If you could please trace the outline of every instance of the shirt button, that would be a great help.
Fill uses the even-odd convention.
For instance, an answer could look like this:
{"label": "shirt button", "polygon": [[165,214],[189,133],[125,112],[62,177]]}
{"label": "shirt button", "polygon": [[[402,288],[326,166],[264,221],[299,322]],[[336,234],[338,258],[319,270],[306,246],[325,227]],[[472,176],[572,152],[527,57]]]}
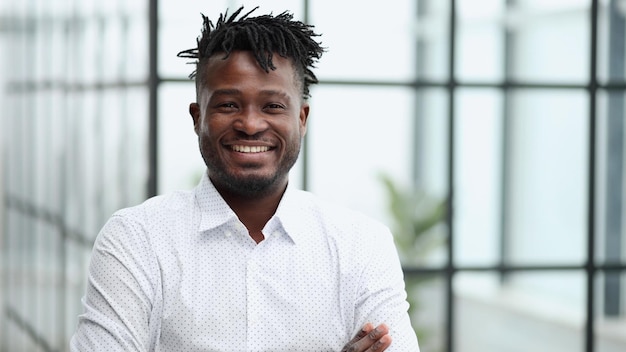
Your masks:
{"label": "shirt button", "polygon": [[232,232],[230,231],[226,231],[225,234],[226,237],[231,237],[232,236]]}
{"label": "shirt button", "polygon": [[259,269],[258,265],[254,263],[250,263],[248,267],[248,269],[252,272],[258,272],[259,270]]}

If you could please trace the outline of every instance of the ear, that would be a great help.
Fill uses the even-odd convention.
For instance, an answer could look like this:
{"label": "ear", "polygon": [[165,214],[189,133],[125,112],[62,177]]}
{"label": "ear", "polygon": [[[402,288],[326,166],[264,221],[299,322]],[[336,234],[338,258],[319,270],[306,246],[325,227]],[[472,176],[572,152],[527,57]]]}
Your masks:
{"label": "ear", "polygon": [[189,105],[189,112],[193,120],[194,128],[195,133],[198,134],[200,127],[200,118],[201,114],[199,104],[194,102]]}
{"label": "ear", "polygon": [[307,122],[310,108],[309,104],[305,102],[306,103],[303,103],[300,109],[299,119],[301,136],[303,137],[306,133],[307,127]]}

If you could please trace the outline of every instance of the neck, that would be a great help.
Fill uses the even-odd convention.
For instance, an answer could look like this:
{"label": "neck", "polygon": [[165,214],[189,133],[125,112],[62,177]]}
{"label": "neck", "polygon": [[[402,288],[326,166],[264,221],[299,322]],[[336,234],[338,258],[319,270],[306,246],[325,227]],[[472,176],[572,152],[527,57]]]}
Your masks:
{"label": "neck", "polygon": [[286,188],[287,182],[286,180],[271,189],[259,194],[253,195],[242,195],[220,186],[214,183],[214,185],[222,197],[235,213],[248,230],[250,236],[258,243],[265,238],[261,232],[265,225],[275,213]]}

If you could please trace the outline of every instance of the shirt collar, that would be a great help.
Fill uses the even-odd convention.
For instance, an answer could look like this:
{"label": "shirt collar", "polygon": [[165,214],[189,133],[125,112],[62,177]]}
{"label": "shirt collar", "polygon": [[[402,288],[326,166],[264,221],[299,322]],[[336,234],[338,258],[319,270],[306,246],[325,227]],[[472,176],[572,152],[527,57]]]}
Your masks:
{"label": "shirt collar", "polygon": [[207,172],[205,172],[195,190],[195,196],[197,204],[200,210],[201,222],[200,220],[199,231],[201,232],[213,229],[239,218],[225,201],[216,189],[210,180]]}
{"label": "shirt collar", "polygon": [[[295,188],[289,183],[274,215],[268,222],[266,227],[280,227],[293,242],[297,244],[305,234],[305,227],[308,222],[304,219],[309,216],[307,207],[307,203],[303,197],[306,193]],[[201,213],[201,219],[199,227],[199,231],[201,232],[213,229],[238,219],[238,217],[218,192],[210,180],[206,171],[195,190],[196,201]]]}
{"label": "shirt collar", "polygon": [[310,223],[305,219],[311,216],[307,200],[303,197],[306,193],[297,189],[289,183],[274,216],[280,223],[284,231],[292,240],[296,244],[303,240],[303,236],[306,236],[306,224]]}

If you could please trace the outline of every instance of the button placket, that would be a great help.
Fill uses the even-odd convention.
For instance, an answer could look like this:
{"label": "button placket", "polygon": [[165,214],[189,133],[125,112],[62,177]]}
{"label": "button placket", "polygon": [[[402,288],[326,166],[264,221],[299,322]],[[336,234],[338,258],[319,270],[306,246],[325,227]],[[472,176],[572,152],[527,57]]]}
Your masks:
{"label": "button placket", "polygon": [[248,344],[251,344],[258,339],[260,319],[260,312],[262,301],[262,294],[258,282],[258,278],[261,268],[255,260],[255,256],[254,251],[247,263],[246,267],[247,271],[246,280],[247,304],[247,327],[248,331],[247,336],[248,340]]}

